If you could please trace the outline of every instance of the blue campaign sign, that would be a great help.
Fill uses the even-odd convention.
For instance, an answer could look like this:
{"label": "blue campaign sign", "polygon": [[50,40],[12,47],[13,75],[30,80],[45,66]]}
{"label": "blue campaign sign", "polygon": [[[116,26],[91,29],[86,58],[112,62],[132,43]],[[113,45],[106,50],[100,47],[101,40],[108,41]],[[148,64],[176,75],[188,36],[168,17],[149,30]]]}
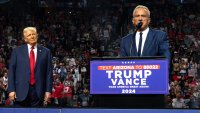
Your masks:
{"label": "blue campaign sign", "polygon": [[114,59],[103,59],[105,60],[99,59],[101,60],[95,59],[97,60],[91,60],[90,63],[90,94],[168,94],[168,64],[169,64],[167,59]]}

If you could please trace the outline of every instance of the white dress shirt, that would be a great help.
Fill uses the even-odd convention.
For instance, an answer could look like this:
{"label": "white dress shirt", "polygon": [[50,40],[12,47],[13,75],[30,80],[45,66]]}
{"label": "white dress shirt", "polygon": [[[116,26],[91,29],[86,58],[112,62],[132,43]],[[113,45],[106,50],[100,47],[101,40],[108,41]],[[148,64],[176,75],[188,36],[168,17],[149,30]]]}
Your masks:
{"label": "white dress shirt", "polygon": [[[146,40],[148,32],[149,32],[149,26],[146,30],[142,31],[142,42],[141,51],[141,55],[142,55],[144,44]],[[139,45],[140,33],[140,32],[137,31],[136,34],[136,48],[138,52]]]}
{"label": "white dress shirt", "polygon": [[[35,62],[36,62],[37,56],[37,43],[34,47],[33,51],[34,51],[35,58]],[[30,54],[31,48],[32,46],[28,44],[27,43],[28,47],[29,57],[30,59]]]}

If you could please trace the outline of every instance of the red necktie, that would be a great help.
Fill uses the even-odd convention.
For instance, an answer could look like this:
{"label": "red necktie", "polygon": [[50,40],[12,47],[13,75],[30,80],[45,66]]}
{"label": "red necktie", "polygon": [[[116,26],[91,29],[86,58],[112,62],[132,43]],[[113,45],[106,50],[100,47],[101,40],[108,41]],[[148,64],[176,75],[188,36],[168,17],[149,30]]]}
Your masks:
{"label": "red necktie", "polygon": [[34,46],[31,47],[30,56],[30,60],[29,58],[30,62],[30,73],[31,71],[30,80],[30,84],[33,85],[35,84],[34,74],[35,60],[35,55],[33,50],[34,48]]}

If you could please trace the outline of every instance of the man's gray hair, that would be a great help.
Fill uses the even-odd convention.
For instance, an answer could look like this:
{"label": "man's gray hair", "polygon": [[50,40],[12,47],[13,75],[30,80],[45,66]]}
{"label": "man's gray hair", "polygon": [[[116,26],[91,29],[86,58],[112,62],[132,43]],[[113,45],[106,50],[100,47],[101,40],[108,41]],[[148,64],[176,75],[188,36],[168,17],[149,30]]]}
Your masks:
{"label": "man's gray hair", "polygon": [[146,10],[148,14],[149,19],[150,17],[150,12],[148,8],[149,7],[147,7],[143,5],[139,5],[134,9],[133,14],[133,18],[134,16],[134,15],[137,9],[141,8]]}

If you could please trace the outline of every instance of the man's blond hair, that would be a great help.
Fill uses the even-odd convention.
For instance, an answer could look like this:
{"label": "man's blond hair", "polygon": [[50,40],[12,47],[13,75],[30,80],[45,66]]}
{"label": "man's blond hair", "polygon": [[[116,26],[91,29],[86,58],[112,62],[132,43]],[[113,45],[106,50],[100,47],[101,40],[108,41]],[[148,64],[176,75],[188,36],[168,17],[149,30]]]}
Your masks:
{"label": "man's blond hair", "polygon": [[30,30],[35,32],[36,34],[37,32],[37,31],[36,27],[26,27],[25,29],[24,27],[23,33],[23,37],[25,33]]}

